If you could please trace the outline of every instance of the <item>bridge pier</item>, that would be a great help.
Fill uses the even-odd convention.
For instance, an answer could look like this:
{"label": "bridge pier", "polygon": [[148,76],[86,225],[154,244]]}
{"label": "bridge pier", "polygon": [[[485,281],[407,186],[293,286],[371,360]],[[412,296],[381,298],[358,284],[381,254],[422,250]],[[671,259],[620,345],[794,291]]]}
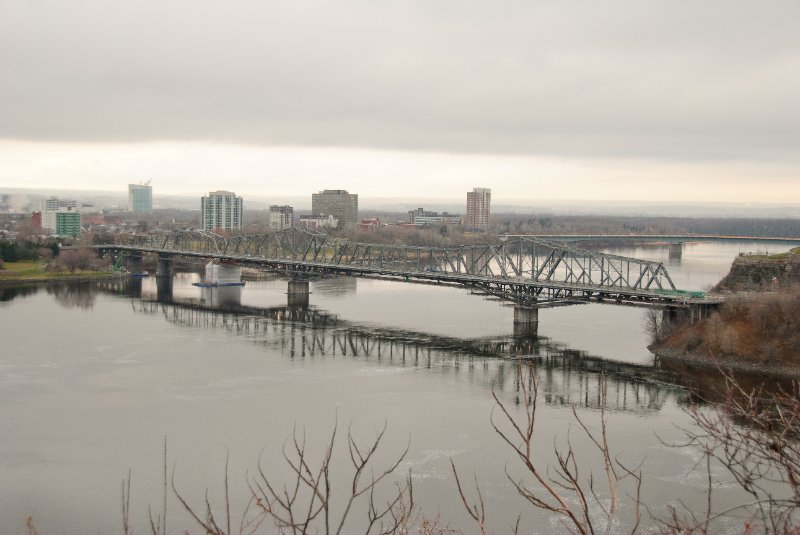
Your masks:
{"label": "bridge pier", "polygon": [[141,273],[142,269],[142,258],[143,258],[141,253],[132,253],[125,256],[124,263],[127,270],[131,273]]}
{"label": "bridge pier", "polygon": [[165,276],[159,275],[156,280],[157,292],[157,301],[168,303],[172,301],[173,293],[173,280],[171,275]]}
{"label": "bridge pier", "polygon": [[711,314],[714,309],[714,305],[700,304],[692,304],[685,308],[673,307],[665,308],[662,313],[662,321],[664,326],[668,330],[678,325],[685,323],[693,324],[706,318]]}
{"label": "bridge pier", "polygon": [[309,280],[290,280],[288,283],[288,289],[287,294],[289,307],[309,307]]}
{"label": "bridge pier", "polygon": [[172,259],[168,256],[159,256],[158,258],[156,275],[157,279],[157,300],[160,302],[169,302],[172,300],[173,292],[172,264]]}
{"label": "bridge pier", "polygon": [[514,313],[513,332],[514,336],[538,336],[538,308],[526,307],[518,307],[520,306],[514,308]]}
{"label": "bridge pier", "polygon": [[671,331],[674,327],[690,320],[690,312],[687,308],[671,307],[667,307],[662,312],[662,327],[665,333]]}
{"label": "bridge pier", "polygon": [[715,307],[708,305],[700,304],[698,305],[690,305],[688,310],[689,318],[690,323],[693,324],[698,321],[700,321],[710,316]]}
{"label": "bridge pier", "polygon": [[241,267],[237,265],[226,264],[222,263],[215,263],[212,261],[205,266],[205,281],[211,283],[241,283]]}
{"label": "bridge pier", "polygon": [[171,257],[167,256],[159,256],[158,259],[156,276],[162,278],[172,278],[172,261]]}

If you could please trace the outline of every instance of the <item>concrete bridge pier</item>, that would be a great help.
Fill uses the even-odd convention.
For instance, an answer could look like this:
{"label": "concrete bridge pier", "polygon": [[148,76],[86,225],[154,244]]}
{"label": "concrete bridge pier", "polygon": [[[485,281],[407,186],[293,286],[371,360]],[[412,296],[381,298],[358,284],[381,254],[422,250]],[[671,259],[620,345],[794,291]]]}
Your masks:
{"label": "concrete bridge pier", "polygon": [[157,300],[160,302],[165,302],[167,303],[172,301],[173,293],[173,280],[171,276],[158,276],[156,281],[157,291]]}
{"label": "concrete bridge pier", "polygon": [[662,318],[663,326],[668,330],[675,326],[685,323],[693,324],[710,316],[715,308],[715,305],[701,304],[692,304],[685,308],[671,307],[665,308],[662,313]]}
{"label": "concrete bridge pier", "polygon": [[173,288],[172,267],[172,259],[167,256],[159,256],[157,266],[157,271],[156,275],[157,279],[157,300],[161,302],[170,302],[172,299]]}
{"label": "concrete bridge pier", "polygon": [[524,307],[518,306],[514,308],[514,315],[513,332],[514,336],[538,336],[538,308],[532,307]]}
{"label": "concrete bridge pier", "polygon": [[690,314],[688,309],[676,307],[668,307],[662,310],[662,328],[665,332],[669,332],[674,327],[690,320]]}
{"label": "concrete bridge pier", "polygon": [[125,265],[127,270],[131,273],[141,273],[142,269],[142,253],[131,253],[126,256],[124,260]]}
{"label": "concrete bridge pier", "polygon": [[290,280],[288,283],[288,289],[287,294],[289,307],[302,307],[304,308],[309,306],[309,280]]}
{"label": "concrete bridge pier", "polygon": [[158,259],[156,276],[160,278],[172,278],[172,261],[171,257],[167,256],[159,256]]}
{"label": "concrete bridge pier", "polygon": [[715,307],[710,305],[701,304],[697,305],[690,305],[688,310],[689,322],[693,324],[698,321],[700,321],[710,316],[713,311]]}

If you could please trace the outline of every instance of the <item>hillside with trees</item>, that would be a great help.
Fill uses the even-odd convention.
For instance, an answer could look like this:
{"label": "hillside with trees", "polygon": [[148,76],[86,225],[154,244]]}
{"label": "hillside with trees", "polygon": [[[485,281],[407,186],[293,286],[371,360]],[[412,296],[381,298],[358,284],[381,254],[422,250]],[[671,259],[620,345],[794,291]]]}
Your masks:
{"label": "hillside with trees", "polygon": [[720,364],[756,368],[765,371],[783,373],[795,376],[800,375],[800,276],[800,247],[787,253],[770,256],[742,256],[735,261],[730,272],[716,287],[714,291],[727,292],[724,303],[708,317],[694,323],[681,324],[671,327],[664,324],[655,316],[651,316],[651,329],[654,339],[651,349],[660,356],[711,359]]}

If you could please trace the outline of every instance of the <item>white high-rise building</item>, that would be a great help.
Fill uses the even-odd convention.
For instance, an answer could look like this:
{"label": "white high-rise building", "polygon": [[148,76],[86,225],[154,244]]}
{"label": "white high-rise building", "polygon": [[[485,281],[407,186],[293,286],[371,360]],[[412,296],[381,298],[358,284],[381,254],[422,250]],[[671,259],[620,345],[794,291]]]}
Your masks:
{"label": "white high-rise building", "polygon": [[[42,229],[53,234],[57,233],[58,223],[58,213],[79,214],[78,204],[76,200],[72,199],[60,199],[56,197],[52,197],[41,202],[42,222]],[[75,217],[70,214],[70,218]]]}
{"label": "white high-rise building", "polygon": [[287,205],[283,206],[273,205],[269,207],[269,225],[272,230],[284,230],[292,227],[294,222],[293,213],[293,207]]}
{"label": "white high-rise building", "polygon": [[60,199],[56,197],[53,197],[46,199],[41,202],[41,212],[52,211],[56,211],[61,208],[65,208],[76,209],[78,205],[77,201],[73,199]]}
{"label": "white high-rise building", "polygon": [[234,192],[220,190],[211,193],[201,198],[201,222],[203,230],[238,230],[242,228],[243,218],[243,199],[236,196]]}

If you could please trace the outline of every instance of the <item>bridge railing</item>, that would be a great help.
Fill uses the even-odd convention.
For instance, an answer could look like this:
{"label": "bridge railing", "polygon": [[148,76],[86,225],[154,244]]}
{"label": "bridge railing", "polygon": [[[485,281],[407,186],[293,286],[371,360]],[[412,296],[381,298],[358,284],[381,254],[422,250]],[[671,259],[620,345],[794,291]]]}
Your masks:
{"label": "bridge railing", "polygon": [[657,290],[674,290],[675,286],[662,263],[590,251],[532,237],[520,237],[489,244],[474,244],[451,247],[433,247],[364,243],[332,238],[324,234],[298,228],[261,235],[228,237],[204,231],[185,231],[161,235],[123,237],[118,244],[154,251],[200,254],[221,258],[249,258],[291,264],[300,269],[350,268],[367,272],[421,276],[432,278],[440,276],[453,278],[466,277],[501,280],[511,284],[545,283],[642,291]]}

